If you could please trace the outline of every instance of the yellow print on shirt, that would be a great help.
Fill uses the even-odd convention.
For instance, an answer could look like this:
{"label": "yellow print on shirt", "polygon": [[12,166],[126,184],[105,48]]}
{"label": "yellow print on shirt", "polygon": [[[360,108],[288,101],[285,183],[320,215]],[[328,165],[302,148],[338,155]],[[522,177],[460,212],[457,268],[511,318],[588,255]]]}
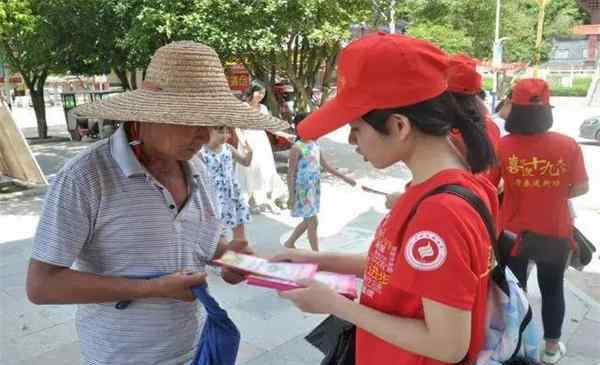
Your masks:
{"label": "yellow print on shirt", "polygon": [[519,175],[523,177],[546,176],[553,177],[557,177],[565,174],[568,170],[566,162],[561,158],[556,161],[541,159],[536,156],[530,159],[523,159],[514,154],[508,158],[508,172],[513,175]]}
{"label": "yellow print on shirt", "polygon": [[516,178],[512,183],[512,185],[521,188],[539,188],[558,187],[562,186],[560,180],[554,179],[551,180],[547,179],[526,179]]}
{"label": "yellow print on shirt", "polygon": [[363,285],[363,294],[372,297],[376,294],[380,294],[385,286],[389,284],[391,275],[394,271],[397,251],[397,247],[385,235],[386,230],[384,229],[386,225],[384,220],[377,230],[375,235],[369,255],[367,265],[365,272],[365,279]]}

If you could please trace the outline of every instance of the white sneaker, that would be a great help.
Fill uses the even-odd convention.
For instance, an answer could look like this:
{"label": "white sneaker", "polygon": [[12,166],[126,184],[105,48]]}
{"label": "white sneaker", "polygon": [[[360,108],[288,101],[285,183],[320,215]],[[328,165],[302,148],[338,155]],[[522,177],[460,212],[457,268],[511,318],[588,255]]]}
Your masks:
{"label": "white sneaker", "polygon": [[542,354],[541,359],[544,364],[555,364],[557,363],[565,356],[566,352],[566,347],[562,342],[558,342],[558,350],[552,353],[548,352],[545,350],[542,351]]}

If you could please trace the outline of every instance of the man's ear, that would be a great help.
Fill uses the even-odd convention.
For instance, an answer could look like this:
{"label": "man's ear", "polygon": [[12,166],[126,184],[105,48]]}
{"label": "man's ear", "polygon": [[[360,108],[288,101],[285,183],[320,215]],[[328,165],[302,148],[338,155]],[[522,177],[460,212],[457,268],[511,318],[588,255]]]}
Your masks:
{"label": "man's ear", "polygon": [[401,114],[392,114],[386,121],[386,126],[390,136],[395,136],[393,137],[398,138],[403,141],[407,139],[412,129],[412,125],[407,117]]}

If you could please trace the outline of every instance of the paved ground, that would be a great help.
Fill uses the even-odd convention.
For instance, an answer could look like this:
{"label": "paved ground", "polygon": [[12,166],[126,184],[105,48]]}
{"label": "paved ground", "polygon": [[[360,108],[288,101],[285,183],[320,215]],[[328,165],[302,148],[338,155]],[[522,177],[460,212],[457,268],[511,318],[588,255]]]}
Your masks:
{"label": "paved ground", "polygon": [[[74,306],[35,306],[27,301],[24,289],[26,266],[31,250],[31,238],[35,229],[43,198],[41,194],[26,194],[0,202],[0,365],[44,363],[50,365],[74,365],[79,363],[78,343],[74,325]],[[303,314],[268,290],[242,285],[230,287],[217,277],[210,276],[211,291],[228,311],[240,329],[243,341],[238,362],[245,365],[287,364],[291,365],[318,364],[322,357],[302,339],[323,317]],[[324,182],[320,232],[322,248],[326,250],[365,251],[374,227],[384,213],[382,198],[353,189],[327,177]],[[567,312],[564,328],[564,339],[567,343],[569,354],[560,364],[567,365],[600,365],[599,338],[600,331],[600,260],[596,259],[583,273],[570,271],[566,290]],[[345,144],[345,131],[340,131],[322,143],[324,152],[334,165],[348,169],[364,184],[386,191],[397,190],[410,175],[400,166],[377,172],[369,168],[353,152],[353,148]],[[584,151],[591,180],[592,192],[575,202],[578,213],[578,225],[596,242],[600,242],[600,230],[596,226],[600,217],[600,169],[592,170],[591,161],[600,162],[600,147],[585,146]],[[296,222],[284,212],[279,215],[256,215],[248,228],[248,234],[259,253],[270,254],[279,249]],[[87,147],[89,143],[64,142],[31,146],[38,160],[50,180],[66,160]],[[583,108],[578,100],[559,100],[555,100],[558,129],[573,135],[583,117],[589,114],[600,114],[600,110]],[[50,108],[51,134],[65,134],[61,108]],[[17,110],[19,125],[30,136],[36,132],[27,128],[35,126],[29,110]],[[530,294],[536,313],[540,313],[540,298],[533,272]],[[303,240],[300,245],[309,246]]]}

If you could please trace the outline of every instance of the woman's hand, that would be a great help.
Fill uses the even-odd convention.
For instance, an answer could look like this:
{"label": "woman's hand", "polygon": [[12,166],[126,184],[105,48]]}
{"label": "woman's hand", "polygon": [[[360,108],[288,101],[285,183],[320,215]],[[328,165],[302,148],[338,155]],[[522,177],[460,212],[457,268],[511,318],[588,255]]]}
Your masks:
{"label": "woman's hand", "polygon": [[319,254],[311,250],[295,249],[285,249],[285,250],[277,254],[270,259],[270,261],[277,262],[285,262],[308,263],[314,263],[317,261]]}
{"label": "woman's hand", "polygon": [[344,181],[350,185],[352,186],[356,186],[357,184],[356,180],[353,179],[345,176],[342,176],[343,181]]}
{"label": "woman's hand", "polygon": [[343,301],[348,300],[323,283],[310,279],[300,280],[297,283],[302,286],[302,288],[284,291],[279,292],[280,297],[290,300],[301,310],[308,313],[318,313],[327,314],[332,313],[335,307]]}

